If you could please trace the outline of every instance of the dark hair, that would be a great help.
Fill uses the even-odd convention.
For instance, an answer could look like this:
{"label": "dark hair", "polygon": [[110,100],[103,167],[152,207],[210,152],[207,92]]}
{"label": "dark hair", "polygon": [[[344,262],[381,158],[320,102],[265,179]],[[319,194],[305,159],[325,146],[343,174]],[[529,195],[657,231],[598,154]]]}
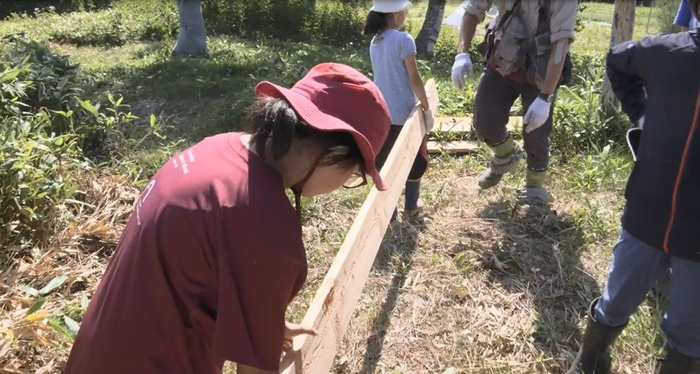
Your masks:
{"label": "dark hair", "polygon": [[380,31],[384,30],[388,25],[388,13],[381,13],[373,11],[370,11],[367,16],[365,25],[364,30],[364,35],[372,35],[376,34]]}
{"label": "dark hair", "polygon": [[366,170],[363,156],[356,142],[350,133],[342,131],[320,131],[306,124],[285,99],[271,97],[260,97],[249,109],[246,122],[248,129],[252,134],[251,145],[256,154],[264,158],[268,140],[271,141],[272,158],[279,161],[290,149],[293,138],[311,139],[316,141],[329,150],[334,147],[342,147],[343,152],[334,152],[324,159],[323,164],[328,165],[335,165],[349,167],[360,166],[362,173]]}

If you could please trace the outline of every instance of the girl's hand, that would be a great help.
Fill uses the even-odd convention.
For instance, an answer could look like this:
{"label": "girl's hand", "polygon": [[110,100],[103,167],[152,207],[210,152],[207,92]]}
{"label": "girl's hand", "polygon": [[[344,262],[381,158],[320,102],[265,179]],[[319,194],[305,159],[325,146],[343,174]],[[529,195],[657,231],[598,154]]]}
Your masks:
{"label": "girl's hand", "polygon": [[292,342],[295,337],[299,335],[306,334],[314,336],[318,334],[315,329],[288,322],[286,320],[285,325],[284,339],[283,346],[283,350],[286,351],[292,348]]}

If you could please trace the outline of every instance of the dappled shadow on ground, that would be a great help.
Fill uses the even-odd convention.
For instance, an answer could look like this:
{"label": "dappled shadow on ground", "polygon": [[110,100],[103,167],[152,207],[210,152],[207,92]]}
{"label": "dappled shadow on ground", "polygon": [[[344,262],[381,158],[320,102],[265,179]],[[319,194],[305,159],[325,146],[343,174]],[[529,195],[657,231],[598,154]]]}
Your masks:
{"label": "dappled shadow on ground", "polygon": [[482,262],[491,268],[489,281],[497,283],[512,294],[521,294],[530,299],[536,313],[534,328],[530,333],[536,347],[544,356],[538,365],[542,370],[552,373],[566,373],[581,340],[579,322],[591,300],[602,293],[596,281],[581,265],[580,257],[583,244],[582,230],[566,215],[541,207],[512,205],[504,202],[490,202],[477,215],[482,219],[492,221],[502,233],[501,239],[492,246],[491,250],[484,253],[487,258]]}
{"label": "dappled shadow on ground", "polygon": [[380,304],[374,318],[371,322],[371,331],[365,342],[366,347],[361,366],[361,373],[374,373],[382,356],[386,335],[391,326],[391,318],[405,283],[413,266],[413,256],[418,244],[418,236],[420,232],[420,228],[406,221],[399,221],[392,223],[389,227],[374,263],[373,270],[383,273],[393,273],[383,300],[377,300]]}

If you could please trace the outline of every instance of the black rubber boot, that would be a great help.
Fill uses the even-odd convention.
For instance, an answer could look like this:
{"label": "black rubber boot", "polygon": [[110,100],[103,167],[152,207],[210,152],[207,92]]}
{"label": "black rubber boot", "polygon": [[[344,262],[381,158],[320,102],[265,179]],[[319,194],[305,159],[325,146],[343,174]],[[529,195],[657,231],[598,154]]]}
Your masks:
{"label": "black rubber boot", "polygon": [[658,368],[657,374],[700,374],[700,359],[688,356],[678,351],[669,344],[666,344],[666,350],[665,359],[661,360]]}
{"label": "black rubber boot", "polygon": [[600,298],[593,300],[589,308],[587,323],[583,339],[583,343],[576,358],[567,374],[610,374],[611,366],[610,348],[625,327],[626,325],[615,327],[608,327],[596,321],[594,317],[594,308]]}

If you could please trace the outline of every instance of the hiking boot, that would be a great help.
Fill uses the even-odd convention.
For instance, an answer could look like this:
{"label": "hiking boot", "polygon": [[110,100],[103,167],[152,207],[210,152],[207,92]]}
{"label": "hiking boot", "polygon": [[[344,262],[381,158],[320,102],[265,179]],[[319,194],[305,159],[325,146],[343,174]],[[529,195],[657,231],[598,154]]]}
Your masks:
{"label": "hiking boot", "polygon": [[409,211],[409,210],[404,211],[404,216],[407,221],[414,225],[422,227],[430,223],[431,221],[429,217],[425,212],[422,206],[417,208]]}
{"label": "hiking boot", "polygon": [[528,205],[546,205],[550,203],[552,199],[547,190],[541,187],[525,187],[520,189],[518,193],[518,199],[521,204]]}
{"label": "hiking boot", "polygon": [[667,343],[665,358],[659,361],[657,374],[700,374],[700,359],[684,355]]}
{"label": "hiking boot", "polygon": [[583,343],[576,358],[567,374],[610,374],[611,366],[610,347],[620,334],[626,325],[615,327],[608,327],[596,321],[594,317],[594,310],[599,298],[597,298],[591,304],[589,308],[586,328],[583,339]]}
{"label": "hiking boot", "polygon": [[480,189],[486,189],[494,187],[499,183],[503,176],[503,175],[516,169],[522,157],[522,151],[518,145],[514,144],[512,153],[504,157],[498,157],[494,155],[491,158],[490,163],[490,167],[485,170],[480,177],[478,182]]}

